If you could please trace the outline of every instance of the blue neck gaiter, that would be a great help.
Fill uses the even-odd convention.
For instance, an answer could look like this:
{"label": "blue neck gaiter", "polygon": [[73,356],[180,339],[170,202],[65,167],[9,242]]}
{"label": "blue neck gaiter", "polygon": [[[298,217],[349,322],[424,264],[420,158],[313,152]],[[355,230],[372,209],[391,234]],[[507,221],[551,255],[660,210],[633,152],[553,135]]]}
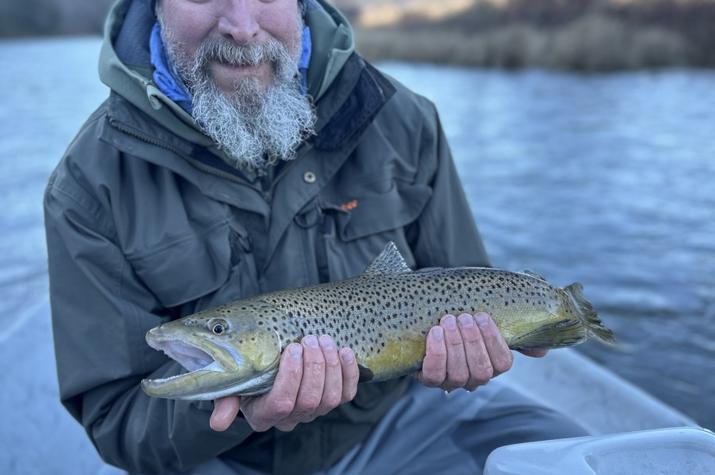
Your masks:
{"label": "blue neck gaiter", "polygon": [[160,27],[157,21],[152,29],[150,37],[150,60],[155,69],[153,75],[153,79],[159,90],[189,113],[191,113],[192,103],[191,96],[180,79],[177,72],[169,64],[160,32]]}

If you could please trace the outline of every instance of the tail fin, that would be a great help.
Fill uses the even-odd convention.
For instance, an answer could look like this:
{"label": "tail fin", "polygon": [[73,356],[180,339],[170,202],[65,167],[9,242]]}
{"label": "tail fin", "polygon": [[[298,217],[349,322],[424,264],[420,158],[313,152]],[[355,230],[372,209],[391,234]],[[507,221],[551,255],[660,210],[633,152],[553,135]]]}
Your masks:
{"label": "tail fin", "polygon": [[563,289],[571,299],[575,307],[576,313],[586,328],[589,334],[594,335],[601,341],[608,344],[615,344],[615,338],[613,332],[604,325],[598,317],[596,312],[593,307],[584,297],[582,292],[583,286],[578,282],[567,286]]}

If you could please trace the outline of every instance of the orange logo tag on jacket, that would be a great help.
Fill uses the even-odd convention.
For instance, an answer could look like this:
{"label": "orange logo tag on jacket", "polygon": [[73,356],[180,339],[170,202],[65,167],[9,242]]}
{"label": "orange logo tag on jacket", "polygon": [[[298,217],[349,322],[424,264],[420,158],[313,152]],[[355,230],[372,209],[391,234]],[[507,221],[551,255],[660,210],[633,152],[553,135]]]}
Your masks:
{"label": "orange logo tag on jacket", "polygon": [[346,212],[352,211],[353,210],[357,208],[359,204],[357,200],[352,200],[345,203],[340,206],[340,209]]}

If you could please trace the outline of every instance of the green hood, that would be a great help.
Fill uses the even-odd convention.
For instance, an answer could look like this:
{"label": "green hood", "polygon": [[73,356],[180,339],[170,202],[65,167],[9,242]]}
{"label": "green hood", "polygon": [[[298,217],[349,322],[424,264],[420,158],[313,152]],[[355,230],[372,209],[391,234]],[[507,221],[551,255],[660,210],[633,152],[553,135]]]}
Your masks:
{"label": "green hood", "polygon": [[[208,148],[220,155],[209,138],[204,134],[190,115],[160,91],[152,79],[153,68],[149,56],[149,33],[156,20],[148,2],[133,0],[118,0],[112,8],[107,18],[99,65],[100,80],[109,88],[152,117],[167,129],[189,141]],[[339,11],[322,0],[307,0],[306,24],[310,27],[313,48],[308,75],[309,93],[320,107],[320,101],[354,50],[353,32],[347,20]]]}

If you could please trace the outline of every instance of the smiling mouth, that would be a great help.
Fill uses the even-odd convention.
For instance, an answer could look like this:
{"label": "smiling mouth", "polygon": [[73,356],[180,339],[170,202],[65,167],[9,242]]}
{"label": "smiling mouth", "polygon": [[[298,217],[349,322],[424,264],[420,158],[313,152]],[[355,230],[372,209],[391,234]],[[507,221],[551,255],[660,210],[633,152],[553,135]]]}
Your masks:
{"label": "smiling mouth", "polygon": [[215,61],[215,65],[216,64],[227,67],[238,68],[258,68],[266,63],[261,62],[257,63],[245,63],[225,61],[218,60],[220,61]]}
{"label": "smiling mouth", "polygon": [[213,63],[219,67],[235,71],[256,72],[261,71],[265,66],[269,64],[263,62],[254,64],[246,63],[238,63],[217,61]]}

